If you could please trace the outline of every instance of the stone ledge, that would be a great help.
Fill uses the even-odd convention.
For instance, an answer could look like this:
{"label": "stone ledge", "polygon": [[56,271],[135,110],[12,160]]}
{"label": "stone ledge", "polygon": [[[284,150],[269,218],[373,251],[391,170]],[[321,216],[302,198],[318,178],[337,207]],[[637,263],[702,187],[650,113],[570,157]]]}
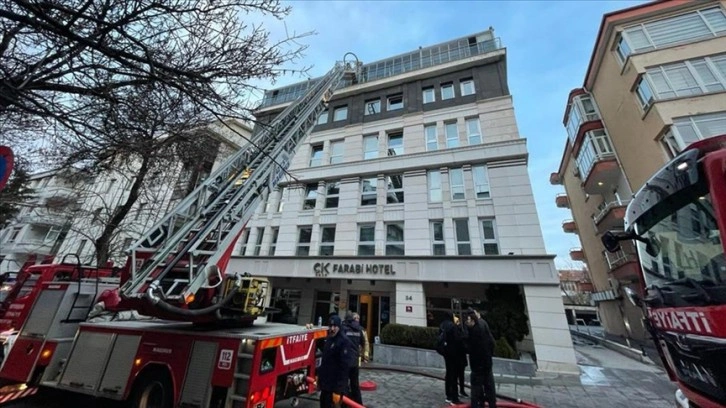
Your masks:
{"label": "stone ledge", "polygon": [[[384,344],[373,344],[374,352],[374,359],[375,363],[384,365],[395,366],[434,368],[445,369],[444,361],[443,357],[433,350],[422,349]],[[494,373],[498,375],[505,375],[521,377],[534,377],[536,373],[536,364],[532,361],[524,361],[505,359],[494,357],[493,366]]]}

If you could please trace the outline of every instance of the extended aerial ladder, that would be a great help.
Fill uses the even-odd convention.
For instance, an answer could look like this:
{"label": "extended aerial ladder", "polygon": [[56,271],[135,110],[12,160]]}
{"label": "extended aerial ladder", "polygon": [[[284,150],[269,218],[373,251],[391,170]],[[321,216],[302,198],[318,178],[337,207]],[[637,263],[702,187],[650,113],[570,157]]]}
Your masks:
{"label": "extended aerial ladder", "polygon": [[[299,143],[309,134],[333,93],[344,79],[355,83],[361,65],[357,60],[353,62],[339,62],[322,78],[314,82],[304,96],[293,102],[267,126],[259,126],[249,145],[233,155],[148,232],[132,245],[119,293],[122,299],[120,308],[134,309],[145,315],[200,323],[222,320],[252,321],[255,317],[246,301],[248,294],[263,294],[268,284],[265,280],[224,273],[235,242],[257,207],[282,178]],[[262,306],[256,302],[253,309],[259,313]]]}

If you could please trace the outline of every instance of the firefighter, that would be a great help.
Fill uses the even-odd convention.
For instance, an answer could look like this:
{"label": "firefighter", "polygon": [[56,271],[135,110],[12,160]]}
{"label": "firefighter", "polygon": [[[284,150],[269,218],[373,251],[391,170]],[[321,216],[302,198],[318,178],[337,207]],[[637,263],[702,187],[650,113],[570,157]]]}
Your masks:
{"label": "firefighter", "polygon": [[345,336],[341,330],[342,323],[339,315],[332,315],[329,320],[329,332],[324,345],[321,363],[317,370],[318,380],[318,387],[321,391],[320,400],[320,408],[330,408],[339,406],[342,396],[348,392],[348,386],[349,372],[358,356],[354,354],[354,347],[350,340]]}

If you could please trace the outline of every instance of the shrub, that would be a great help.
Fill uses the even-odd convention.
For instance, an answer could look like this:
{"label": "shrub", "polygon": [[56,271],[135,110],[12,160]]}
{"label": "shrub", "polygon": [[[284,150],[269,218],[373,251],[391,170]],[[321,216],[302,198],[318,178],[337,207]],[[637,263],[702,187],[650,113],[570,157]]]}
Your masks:
{"label": "shrub", "polygon": [[501,337],[495,342],[494,356],[496,357],[512,359],[518,359],[518,354],[515,350],[509,343],[505,337]]}
{"label": "shrub", "polygon": [[434,350],[435,346],[435,342],[439,331],[439,328],[414,326],[400,324],[390,323],[383,328],[381,332],[381,339],[384,344],[418,348]]}

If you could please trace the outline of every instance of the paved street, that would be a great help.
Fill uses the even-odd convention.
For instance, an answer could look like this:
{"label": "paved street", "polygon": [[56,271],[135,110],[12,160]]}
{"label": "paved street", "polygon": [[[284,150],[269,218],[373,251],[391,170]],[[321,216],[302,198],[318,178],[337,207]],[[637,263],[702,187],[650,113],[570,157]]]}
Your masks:
{"label": "paved street", "polygon": [[[644,364],[630,359],[610,350],[577,338],[575,342],[578,361],[581,369],[581,376],[541,375],[531,379],[527,378],[497,377],[497,393],[534,402],[545,408],[606,407],[653,408],[673,406],[674,387],[660,369],[651,364]],[[443,370],[426,370],[420,374],[398,372],[381,369],[366,369],[361,371],[361,381],[370,380],[375,381],[378,387],[376,391],[364,392],[364,402],[371,407],[415,407],[438,408],[443,406]],[[46,408],[77,407],[110,407],[109,401],[97,401],[60,392],[51,392],[33,398],[29,400],[8,405],[8,407]],[[300,400],[300,408],[311,408],[319,406],[313,395],[311,399]],[[275,406],[279,408],[290,406],[289,402],[281,402]]]}

